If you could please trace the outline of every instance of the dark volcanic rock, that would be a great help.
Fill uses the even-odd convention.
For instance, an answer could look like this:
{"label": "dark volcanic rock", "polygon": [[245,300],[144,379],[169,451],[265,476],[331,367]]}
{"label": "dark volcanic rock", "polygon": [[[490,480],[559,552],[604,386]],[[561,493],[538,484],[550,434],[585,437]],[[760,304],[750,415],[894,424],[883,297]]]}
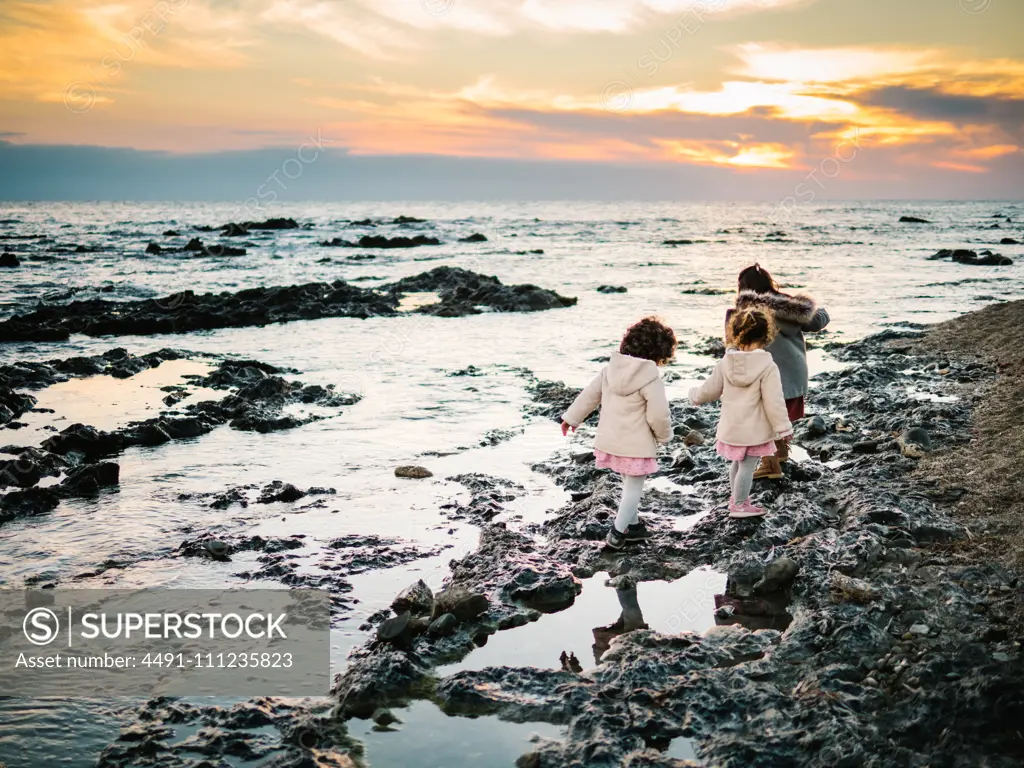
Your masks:
{"label": "dark volcanic rock", "polygon": [[0,268],[12,268],[20,266],[21,262],[15,254],[9,252],[0,253]]}
{"label": "dark volcanic rock", "polygon": [[333,283],[313,283],[283,287],[253,288],[231,293],[197,295],[190,290],[157,299],[127,302],[114,302],[103,300],[76,301],[65,305],[38,306],[35,311],[0,322],[0,341],[61,340],[76,332],[96,337],[104,335],[178,333],[217,328],[259,325],[296,320],[346,316],[363,318],[394,313],[396,304],[394,297],[363,289],[337,281]]}
{"label": "dark volcanic rock", "polygon": [[468,243],[472,243],[487,242],[488,238],[484,235],[480,233],[475,233],[466,237],[459,238],[459,242]]}
{"label": "dark volcanic rock", "polygon": [[321,242],[321,246],[346,247],[377,248],[384,249],[411,248],[423,246],[436,246],[441,244],[437,238],[423,235],[418,235],[412,238],[401,236],[391,238],[381,235],[364,235],[358,241],[353,242],[339,238]]}
{"label": "dark volcanic rock", "polygon": [[289,218],[271,218],[261,222],[246,222],[242,225],[248,230],[282,230],[299,228],[299,224],[293,219]]}
{"label": "dark volcanic rock", "polygon": [[480,313],[480,306],[502,312],[535,311],[575,306],[577,298],[560,296],[555,292],[532,285],[504,285],[496,277],[483,275],[459,268],[446,266],[436,268],[426,273],[403,279],[382,287],[394,296],[412,292],[437,292],[440,298],[439,303],[419,308],[420,312],[443,316],[457,316]]}
{"label": "dark volcanic rock", "polygon": [[409,216],[401,215],[393,219],[392,224],[399,224],[424,223],[428,221],[427,220]]}
{"label": "dark volcanic rock", "polygon": [[1001,238],[1000,245],[1019,245],[1022,243],[1013,238],[1009,237]]}
{"label": "dark volcanic rock", "polygon": [[597,292],[605,294],[626,293],[627,289],[621,286],[602,285],[597,288]]}
{"label": "dark volcanic rock", "polygon": [[980,266],[1007,266],[1013,264],[1013,260],[1009,257],[987,251],[983,251],[981,255],[972,250],[964,249],[942,249],[928,259],[932,260],[949,259],[956,263]]}
{"label": "dark volcanic rock", "polygon": [[899,222],[904,223],[931,223],[929,220],[913,216],[904,215],[900,217]]}

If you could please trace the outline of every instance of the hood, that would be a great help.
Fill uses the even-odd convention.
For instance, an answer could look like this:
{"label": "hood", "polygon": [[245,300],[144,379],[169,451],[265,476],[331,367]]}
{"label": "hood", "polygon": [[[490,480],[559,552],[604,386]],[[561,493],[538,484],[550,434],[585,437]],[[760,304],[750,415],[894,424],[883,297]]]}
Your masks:
{"label": "hood", "polygon": [[773,363],[772,355],[763,349],[746,352],[735,350],[728,350],[723,360],[723,376],[731,385],[739,387],[747,387],[760,379],[765,372]]}
{"label": "hood", "polygon": [[659,378],[660,373],[656,364],[652,361],[625,355],[619,352],[612,352],[606,372],[606,379],[611,390],[617,395],[623,396],[635,393],[651,382]]}
{"label": "hood", "polygon": [[778,320],[789,321],[803,326],[814,318],[817,308],[815,300],[808,296],[801,294],[790,295],[786,294],[759,293],[753,291],[745,290],[738,293],[735,305],[737,309],[756,305],[769,308]]}

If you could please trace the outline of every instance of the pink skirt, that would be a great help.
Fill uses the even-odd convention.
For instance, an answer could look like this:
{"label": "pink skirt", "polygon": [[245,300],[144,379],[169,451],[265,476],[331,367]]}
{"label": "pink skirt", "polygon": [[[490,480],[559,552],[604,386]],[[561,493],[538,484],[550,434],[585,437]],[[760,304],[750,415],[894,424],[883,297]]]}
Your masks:
{"label": "pink skirt", "polygon": [[727,444],[720,441],[716,441],[716,451],[720,457],[733,461],[738,461],[742,460],[747,456],[754,456],[758,457],[773,456],[776,454],[776,446],[774,441],[770,441],[763,444],[752,446],[736,446]]}
{"label": "pink skirt", "polygon": [[658,470],[657,461],[653,458],[621,457],[596,449],[594,453],[597,467],[601,469],[610,469],[620,474],[632,476],[641,476],[651,474]]}

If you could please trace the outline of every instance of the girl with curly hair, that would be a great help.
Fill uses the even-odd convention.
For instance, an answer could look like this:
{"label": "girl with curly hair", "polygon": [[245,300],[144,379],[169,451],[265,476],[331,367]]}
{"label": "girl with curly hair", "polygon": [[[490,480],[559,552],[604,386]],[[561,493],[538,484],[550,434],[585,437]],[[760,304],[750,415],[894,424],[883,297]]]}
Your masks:
{"label": "girl with curly hair", "polygon": [[601,410],[594,446],[596,465],[619,473],[622,477],[623,491],[617,515],[606,540],[609,547],[620,550],[626,542],[647,539],[650,533],[637,514],[645,477],[657,470],[657,446],[670,440],[673,433],[669,407],[659,368],[671,360],[677,347],[674,331],[655,317],[648,317],[631,326],[622,339],[619,350],[611,355],[609,362],[580,394],[563,416],[561,426],[563,435],[577,428],[600,405]]}
{"label": "girl with curly hair", "polygon": [[787,410],[779,368],[766,348],[775,338],[777,331],[771,312],[761,307],[755,306],[736,310],[729,316],[728,333],[731,345],[703,385],[693,388],[688,395],[696,406],[721,399],[722,403],[716,438],[716,450],[719,455],[730,461],[731,498],[729,505],[729,516],[735,518],[757,517],[765,514],[765,509],[751,504],[750,493],[755,468],[762,457],[775,455],[775,441],[789,441],[794,432]]}

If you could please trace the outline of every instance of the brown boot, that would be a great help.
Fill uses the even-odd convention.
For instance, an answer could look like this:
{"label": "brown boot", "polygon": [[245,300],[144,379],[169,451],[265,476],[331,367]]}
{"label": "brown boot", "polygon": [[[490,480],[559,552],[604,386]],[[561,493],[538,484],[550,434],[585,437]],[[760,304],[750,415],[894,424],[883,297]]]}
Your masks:
{"label": "brown boot", "polygon": [[783,440],[775,440],[776,452],[776,457],[780,463],[786,462],[789,459],[790,451],[788,442]]}
{"label": "brown boot", "polygon": [[775,456],[766,456],[761,459],[760,465],[753,474],[753,479],[781,479],[783,475],[779,458]]}

